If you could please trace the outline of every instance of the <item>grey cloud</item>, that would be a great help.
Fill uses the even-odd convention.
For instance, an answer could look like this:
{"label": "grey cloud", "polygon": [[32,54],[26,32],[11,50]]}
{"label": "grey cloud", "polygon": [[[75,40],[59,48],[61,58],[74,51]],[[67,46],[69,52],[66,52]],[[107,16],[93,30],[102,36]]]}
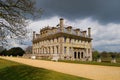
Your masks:
{"label": "grey cloud", "polygon": [[108,22],[119,23],[120,21],[120,15],[119,17],[120,11],[120,0],[37,0],[37,7],[44,9],[44,12],[42,16],[43,20],[45,18],[49,18],[53,16],[57,16],[64,17],[70,20],[73,19],[71,20],[75,19],[80,18],[82,19],[83,18],[90,17],[94,19],[95,20],[97,20],[102,23],[110,23]]}
{"label": "grey cloud", "polygon": [[102,46],[97,46],[94,48],[100,51],[104,51],[115,52],[120,52],[120,50],[119,45],[100,45]]}

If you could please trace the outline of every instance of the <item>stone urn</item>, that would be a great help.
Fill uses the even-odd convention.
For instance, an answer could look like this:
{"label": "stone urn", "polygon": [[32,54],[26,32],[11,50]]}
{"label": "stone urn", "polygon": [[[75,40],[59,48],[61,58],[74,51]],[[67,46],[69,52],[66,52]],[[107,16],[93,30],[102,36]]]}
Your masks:
{"label": "stone urn", "polygon": [[98,57],[97,62],[101,62],[101,58],[99,58]]}
{"label": "stone urn", "polygon": [[115,59],[116,55],[114,54],[111,55],[112,58],[111,63],[116,63],[116,57]]}
{"label": "stone urn", "polygon": [[111,60],[111,63],[116,63],[116,59],[115,58]]}

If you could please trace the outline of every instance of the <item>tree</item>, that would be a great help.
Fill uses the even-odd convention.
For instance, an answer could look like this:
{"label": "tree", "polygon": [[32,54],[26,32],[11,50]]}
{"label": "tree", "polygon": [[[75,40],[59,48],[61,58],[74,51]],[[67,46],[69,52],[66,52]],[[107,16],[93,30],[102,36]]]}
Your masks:
{"label": "tree", "polygon": [[16,56],[24,56],[22,55],[26,52],[21,48],[19,47],[15,47],[10,49],[9,49],[7,53],[9,53],[6,55],[11,56],[9,55]]}
{"label": "tree", "polygon": [[37,9],[35,5],[35,0],[0,0],[0,45],[5,45],[7,43],[7,39],[11,39],[12,38],[17,39],[21,39],[26,37],[27,31],[26,27],[27,25],[27,21],[26,21],[29,17],[31,18],[35,18],[39,17],[42,11],[41,9]]}
{"label": "tree", "polygon": [[108,58],[108,52],[104,51],[102,52],[101,53],[101,57],[104,58]]}
{"label": "tree", "polygon": [[93,51],[92,57],[93,55],[93,60],[97,61],[96,60],[98,59],[99,53],[96,49],[95,51]]}
{"label": "tree", "polygon": [[0,51],[0,56],[6,56],[7,54],[7,50],[5,48],[1,53]]}
{"label": "tree", "polygon": [[31,54],[32,54],[32,46],[28,46],[26,49],[26,53]]}
{"label": "tree", "polygon": [[1,53],[4,49],[3,46],[0,46],[0,51]]}
{"label": "tree", "polygon": [[116,58],[116,54],[114,53],[112,54],[111,55],[112,59],[115,59]]}

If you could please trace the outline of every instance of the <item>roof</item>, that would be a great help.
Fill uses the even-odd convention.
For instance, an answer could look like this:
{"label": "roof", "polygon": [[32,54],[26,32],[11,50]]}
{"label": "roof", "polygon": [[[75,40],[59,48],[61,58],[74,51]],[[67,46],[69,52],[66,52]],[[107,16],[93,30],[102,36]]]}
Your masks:
{"label": "roof", "polygon": [[75,35],[62,32],[60,32],[58,33],[49,35],[44,37],[38,38],[34,40],[33,39],[33,43],[40,42],[38,41],[48,40],[60,37],[65,37],[69,38],[82,40],[85,41],[91,41],[92,39],[92,38],[80,36]]}

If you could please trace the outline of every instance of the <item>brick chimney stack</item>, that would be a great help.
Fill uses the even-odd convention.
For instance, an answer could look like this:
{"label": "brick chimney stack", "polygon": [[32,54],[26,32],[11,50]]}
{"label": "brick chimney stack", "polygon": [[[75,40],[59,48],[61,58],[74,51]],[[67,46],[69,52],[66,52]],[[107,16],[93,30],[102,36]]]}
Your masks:
{"label": "brick chimney stack", "polygon": [[91,37],[91,28],[88,28],[88,37]]}
{"label": "brick chimney stack", "polygon": [[35,39],[36,35],[35,31],[33,31],[33,41]]}
{"label": "brick chimney stack", "polygon": [[62,18],[60,18],[60,28],[63,33],[64,27],[64,19]]}

